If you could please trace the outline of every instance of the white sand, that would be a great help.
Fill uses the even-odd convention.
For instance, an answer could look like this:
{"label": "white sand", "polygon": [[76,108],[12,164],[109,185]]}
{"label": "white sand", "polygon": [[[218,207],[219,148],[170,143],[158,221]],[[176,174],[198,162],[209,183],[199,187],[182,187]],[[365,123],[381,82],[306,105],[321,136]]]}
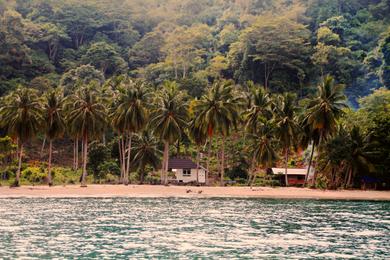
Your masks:
{"label": "white sand", "polygon": [[362,200],[390,200],[390,191],[373,191],[351,190],[327,191],[303,188],[283,187],[276,188],[264,187],[255,187],[252,189],[249,187],[205,187],[183,186],[140,185],[131,185],[127,186],[121,185],[90,185],[86,188],[82,188],[78,185],[68,185],[66,186],[56,186],[52,187],[44,186],[23,186],[18,188],[0,187],[0,198],[15,197],[194,197],[198,198],[203,197],[242,197],[265,198],[287,198],[291,199],[298,198],[325,199]]}

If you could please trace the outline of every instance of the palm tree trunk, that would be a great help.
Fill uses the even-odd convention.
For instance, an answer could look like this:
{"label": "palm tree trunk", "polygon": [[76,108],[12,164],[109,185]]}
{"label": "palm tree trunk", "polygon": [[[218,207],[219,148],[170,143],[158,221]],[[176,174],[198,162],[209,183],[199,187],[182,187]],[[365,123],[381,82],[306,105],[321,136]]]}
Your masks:
{"label": "palm tree trunk", "polygon": [[121,172],[120,183],[123,183],[124,179],[124,177],[126,169],[126,158],[125,141],[125,136],[126,135],[122,134],[121,141],[122,157],[122,165],[123,171]]}
{"label": "palm tree trunk", "polygon": [[200,162],[199,164],[200,160],[200,147],[201,146],[197,145],[197,157],[196,161],[197,165],[196,174],[196,179],[198,185],[199,183],[199,168]]}
{"label": "palm tree trunk", "polygon": [[75,170],[75,141],[73,141],[73,162],[72,169]]}
{"label": "palm tree trunk", "polygon": [[86,170],[87,163],[88,145],[88,137],[86,134],[83,139],[83,172],[82,178],[81,187],[87,187],[86,181],[87,173],[87,168]]}
{"label": "palm tree trunk", "polygon": [[120,173],[120,179],[119,181],[120,183],[123,175],[124,170],[123,167],[122,147],[121,146],[121,137],[119,134],[118,144],[119,154],[120,170],[121,170]]}
{"label": "palm tree trunk", "polygon": [[79,165],[79,157],[78,153],[79,147],[79,141],[77,136],[76,139],[76,143],[75,147],[76,145],[75,152],[76,152],[75,155],[75,169],[77,172]]}
{"label": "palm tree trunk", "polygon": [[[82,138],[81,143],[81,152],[82,160],[85,160],[84,159],[84,141]],[[82,162],[83,165],[83,161]]]}
{"label": "palm tree trunk", "polygon": [[307,171],[305,178],[304,186],[306,186],[310,172],[310,170],[312,162],[314,152],[315,146],[315,145],[313,141],[311,153],[308,166]]}
{"label": "palm tree trunk", "polygon": [[211,150],[212,138],[210,135],[208,147],[208,153],[207,164],[206,168],[207,167],[205,176],[206,180],[205,178],[206,185],[209,185],[209,178],[210,164]]}
{"label": "palm tree trunk", "polygon": [[52,180],[51,171],[52,155],[52,141],[50,138],[49,143],[49,148],[48,165],[48,185],[51,186],[52,186]]}
{"label": "palm tree trunk", "polygon": [[163,178],[163,184],[166,185],[168,184],[168,169],[169,153],[169,144],[166,140],[164,143],[164,161]]}
{"label": "palm tree trunk", "polygon": [[221,180],[220,185],[223,186],[224,186],[224,171],[225,161],[224,163],[225,159],[225,136],[222,136],[221,153]]}
{"label": "palm tree trunk", "polygon": [[349,170],[348,176],[347,187],[350,187],[351,186],[352,176],[352,172],[353,174],[352,166]]}
{"label": "palm tree trunk", "polygon": [[285,151],[285,184],[287,188],[288,184],[288,176],[287,172],[288,166],[288,155],[289,151],[288,147]]}
{"label": "palm tree trunk", "polygon": [[20,186],[20,177],[21,173],[22,159],[23,149],[23,145],[20,141],[19,147],[18,162],[18,168],[17,170],[14,184],[11,186],[18,187]]}
{"label": "palm tree trunk", "polygon": [[129,181],[130,162],[131,151],[132,139],[132,134],[130,133],[128,137],[128,150],[127,165],[126,172],[125,170],[124,183],[126,185],[128,185]]}
{"label": "palm tree trunk", "polygon": [[256,177],[254,176],[256,159],[255,153],[254,153],[252,158],[250,171],[248,179],[248,186],[249,184],[251,189],[252,187],[254,178]]}
{"label": "palm tree trunk", "polygon": [[143,184],[144,183],[145,175],[145,165],[142,165],[140,171],[140,184]]}
{"label": "palm tree trunk", "polygon": [[40,154],[40,158],[42,158],[43,153],[46,141],[46,137],[44,137],[44,139],[42,143]]}

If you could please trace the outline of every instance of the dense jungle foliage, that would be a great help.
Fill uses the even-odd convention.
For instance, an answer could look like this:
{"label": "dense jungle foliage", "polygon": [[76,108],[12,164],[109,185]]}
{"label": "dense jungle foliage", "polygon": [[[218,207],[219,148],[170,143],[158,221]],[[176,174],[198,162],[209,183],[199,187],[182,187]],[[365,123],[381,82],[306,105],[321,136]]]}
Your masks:
{"label": "dense jungle foliage", "polygon": [[[253,182],[258,170],[277,165],[283,167],[302,167],[313,164],[316,170],[313,185],[330,188],[345,187],[360,187],[365,182],[389,188],[390,150],[389,130],[390,76],[390,0],[134,0],[120,1],[0,0],[0,130],[3,137],[0,141],[2,148],[0,156],[4,179],[26,177],[51,182],[55,171],[70,173],[70,169],[50,171],[53,147],[73,146],[73,169],[77,170],[82,160],[82,182],[87,183],[87,170],[94,175],[95,180],[120,178],[126,184],[136,171],[141,183],[151,170],[163,169],[156,181],[167,182],[167,158],[173,154],[189,154],[205,165],[214,179],[244,179],[243,183]],[[48,161],[48,174],[43,170],[47,166],[33,166],[33,171],[23,164],[22,152],[37,135],[40,142],[49,142]],[[73,171],[71,181],[75,182],[78,176]]]}

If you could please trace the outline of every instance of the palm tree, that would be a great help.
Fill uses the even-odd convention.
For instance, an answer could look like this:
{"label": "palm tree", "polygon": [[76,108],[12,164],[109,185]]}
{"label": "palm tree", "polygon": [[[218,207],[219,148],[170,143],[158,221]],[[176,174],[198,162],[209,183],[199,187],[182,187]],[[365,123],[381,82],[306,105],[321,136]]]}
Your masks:
{"label": "palm tree", "polygon": [[[316,146],[320,145],[324,141],[334,134],[337,130],[337,119],[343,114],[343,108],[347,107],[346,102],[345,104],[346,97],[343,92],[344,88],[343,85],[335,84],[333,77],[327,75],[318,87],[318,94],[308,105],[306,109],[307,112],[302,124],[308,128],[307,132],[311,133],[313,146],[309,162],[307,176],[309,172],[312,162],[313,152]],[[316,174],[315,176],[314,174],[313,183],[315,183]]]}
{"label": "palm tree", "polygon": [[49,140],[49,147],[48,170],[48,185],[51,186],[52,184],[51,170],[52,156],[52,146],[53,140],[61,136],[65,131],[65,126],[62,111],[63,100],[63,96],[62,92],[58,91],[52,90],[45,96],[44,111],[45,134],[47,139]]}
{"label": "palm tree", "polygon": [[347,174],[345,180],[345,187],[352,187],[354,175],[355,177],[358,172],[371,172],[375,169],[372,164],[368,158],[367,147],[369,136],[364,138],[361,133],[359,127],[354,126],[350,132],[349,135],[351,143],[349,156],[346,156],[343,162],[345,166]]}
{"label": "palm tree", "polygon": [[140,134],[136,135],[134,147],[134,151],[133,164],[139,169],[140,175],[140,183],[143,184],[145,176],[145,169],[148,164],[156,170],[159,164],[159,159],[161,155],[161,151],[158,148],[158,141],[147,131],[145,131]]}
{"label": "palm tree", "polygon": [[180,139],[187,125],[188,115],[187,104],[184,100],[184,93],[178,90],[176,83],[167,81],[163,84],[163,88],[157,95],[155,100],[154,107],[151,114],[150,125],[154,132],[164,144],[164,148],[161,179],[162,183],[167,184],[168,180],[167,176],[168,172],[169,149],[169,145]]}
{"label": "palm tree", "polygon": [[82,139],[83,151],[83,171],[81,183],[81,187],[86,187],[87,168],[86,170],[88,151],[88,140],[95,138],[100,136],[105,126],[107,113],[106,109],[97,92],[93,90],[93,84],[80,89],[73,95],[69,97],[68,101],[71,105],[67,120],[69,123],[72,131],[78,134]]}
{"label": "palm tree", "polygon": [[272,167],[273,163],[277,160],[278,156],[274,148],[273,141],[276,128],[271,122],[266,120],[262,120],[261,124],[255,133],[253,132],[248,135],[251,141],[250,149],[252,150],[252,161],[251,170],[249,182],[252,187],[252,184],[255,180],[256,174],[255,176],[256,165],[260,165],[265,168]]}
{"label": "palm tree", "polygon": [[289,152],[291,148],[296,145],[297,138],[300,132],[300,128],[296,120],[295,116],[296,110],[295,99],[295,95],[290,93],[286,93],[276,98],[274,107],[275,113],[275,121],[277,128],[277,133],[279,140],[282,144],[284,152],[285,166],[285,178],[286,186],[288,186],[288,178],[287,173]]}
{"label": "palm tree", "polygon": [[[132,135],[143,129],[147,123],[148,119],[148,94],[146,86],[140,81],[136,82],[130,81],[119,88],[119,95],[117,100],[114,104],[114,108],[111,115],[113,128],[114,127],[121,136],[119,144],[121,159],[121,167],[123,174],[123,181],[125,185],[128,185],[129,178]],[[125,145],[127,138],[127,163],[126,160],[126,149]]]}
{"label": "palm tree", "polygon": [[197,148],[197,157],[196,161],[197,165],[196,173],[197,179],[197,183],[199,183],[199,177],[200,157],[200,152],[201,146],[205,144],[207,140],[207,133],[204,131],[202,129],[197,122],[198,118],[193,118],[190,123],[188,129],[188,135],[190,139],[194,142]]}
{"label": "palm tree", "polygon": [[248,102],[248,110],[244,113],[245,127],[246,131],[250,133],[252,132],[256,132],[260,119],[265,118],[269,119],[272,117],[271,106],[271,99],[269,94],[264,88],[248,83],[248,96],[247,94]]}
{"label": "palm tree", "polygon": [[42,116],[42,108],[41,101],[35,90],[22,87],[19,88],[4,98],[4,103],[0,109],[0,127],[5,128],[10,136],[17,139],[18,145],[18,166],[15,181],[12,186],[16,187],[19,186],[21,169],[23,151],[23,147],[26,141],[27,141],[34,137],[39,132],[43,117]]}
{"label": "palm tree", "polygon": [[223,82],[216,82],[197,103],[194,108],[198,120],[196,122],[196,127],[200,127],[208,136],[208,155],[206,177],[206,183],[207,183],[211,153],[211,143],[215,132],[220,134],[222,136],[221,151],[221,162],[220,166],[221,180],[221,185],[224,185],[224,158],[225,160],[224,147],[226,138],[230,133],[231,129],[237,127],[239,120],[239,111],[243,104],[242,96],[233,91],[233,85],[231,81],[225,81]]}

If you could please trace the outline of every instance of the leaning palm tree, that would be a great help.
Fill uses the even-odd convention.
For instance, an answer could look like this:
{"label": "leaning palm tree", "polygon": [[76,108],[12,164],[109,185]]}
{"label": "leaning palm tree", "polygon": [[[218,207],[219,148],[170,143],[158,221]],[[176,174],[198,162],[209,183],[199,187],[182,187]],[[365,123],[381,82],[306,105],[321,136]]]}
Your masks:
{"label": "leaning palm tree", "polygon": [[140,175],[140,184],[144,184],[145,174],[145,170],[146,166],[150,165],[153,169],[157,169],[160,160],[159,159],[162,153],[158,148],[158,140],[154,137],[147,131],[145,131],[140,134],[137,134],[135,139],[134,150],[133,165],[138,168]]}
{"label": "leaning palm tree", "polygon": [[260,120],[259,126],[256,131],[249,133],[249,140],[251,141],[250,150],[252,150],[252,155],[251,170],[249,179],[249,183],[251,187],[256,177],[255,171],[258,165],[263,166],[261,167],[267,168],[272,167],[273,163],[277,160],[278,157],[274,147],[273,142],[275,134],[276,127],[270,121],[262,119],[264,120]]}
{"label": "leaning palm tree", "polygon": [[178,90],[176,83],[167,81],[163,85],[163,87],[156,96],[150,119],[150,126],[155,134],[164,144],[164,151],[163,156],[161,180],[163,184],[167,184],[168,180],[167,176],[168,172],[169,149],[169,145],[180,139],[187,125],[188,116],[187,103],[184,99],[184,93]]}
{"label": "leaning palm tree", "polygon": [[[119,89],[119,95],[117,100],[114,104],[113,110],[111,114],[111,124],[116,129],[120,136],[119,146],[121,159],[121,167],[123,175],[123,183],[127,186],[129,181],[130,161],[132,145],[132,135],[140,131],[146,126],[148,119],[148,94],[146,86],[141,82],[126,81]],[[126,159],[126,147],[127,145],[127,162]]]}
{"label": "leaning palm tree", "polygon": [[53,183],[52,182],[51,170],[52,158],[52,146],[53,140],[61,136],[65,131],[65,127],[63,115],[62,111],[63,103],[63,95],[62,91],[52,90],[45,96],[44,107],[44,116],[45,132],[46,138],[49,142],[48,170],[47,180],[50,187]]}
{"label": "leaning palm tree", "polygon": [[288,93],[276,97],[274,108],[275,114],[275,119],[274,119],[277,129],[277,135],[283,147],[285,164],[285,181],[287,187],[288,185],[288,181],[287,170],[288,166],[289,154],[291,147],[295,146],[300,131],[300,127],[295,117],[296,111],[295,99],[295,95]]}
{"label": "leaning palm tree", "polygon": [[17,139],[18,145],[18,165],[15,182],[11,185],[15,187],[19,186],[23,151],[23,147],[26,141],[28,141],[32,138],[39,132],[42,122],[43,117],[42,114],[42,108],[41,101],[35,90],[22,87],[19,88],[4,98],[3,103],[0,109],[0,127],[5,128],[10,136]]}
{"label": "leaning palm tree", "polygon": [[215,133],[219,133],[222,137],[221,150],[221,162],[220,167],[221,181],[221,185],[224,185],[224,158],[225,160],[224,147],[226,138],[230,133],[232,128],[236,128],[239,121],[239,112],[244,103],[241,96],[234,91],[232,81],[225,81],[223,82],[216,82],[197,103],[194,108],[198,120],[196,122],[196,127],[200,127],[208,136],[208,155],[206,177],[206,183],[207,183],[211,153],[211,147],[212,139]]}
{"label": "leaning palm tree", "polygon": [[71,104],[70,111],[67,117],[67,121],[70,125],[72,131],[82,138],[83,152],[82,156],[83,160],[83,170],[81,182],[81,187],[86,187],[87,168],[86,170],[88,151],[88,140],[101,136],[103,130],[106,123],[107,112],[105,107],[101,101],[101,99],[97,92],[93,90],[94,84],[80,89],[73,95],[68,98],[67,102]]}
{"label": "leaning palm tree", "polygon": [[[337,119],[343,114],[343,108],[347,107],[346,102],[345,104],[346,97],[343,92],[344,88],[343,85],[335,84],[333,77],[327,75],[318,87],[318,94],[308,105],[306,109],[306,114],[303,121],[303,126],[307,128],[306,132],[309,132],[312,137],[312,150],[308,167],[308,173],[309,173],[312,161],[313,153],[315,146],[319,146],[322,142],[326,140],[337,131]],[[315,175],[312,182],[315,183]]]}

